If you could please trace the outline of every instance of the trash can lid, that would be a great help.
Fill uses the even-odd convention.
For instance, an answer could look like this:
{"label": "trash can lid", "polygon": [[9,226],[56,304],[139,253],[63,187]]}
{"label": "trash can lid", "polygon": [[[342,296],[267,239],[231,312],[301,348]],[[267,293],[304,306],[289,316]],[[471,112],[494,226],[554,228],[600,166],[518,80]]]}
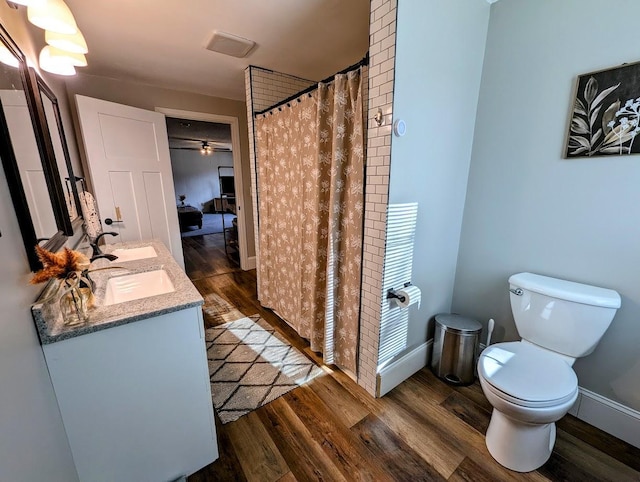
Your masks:
{"label": "trash can lid", "polygon": [[476,333],[481,331],[482,325],[476,320],[456,314],[450,314],[446,313],[436,315],[435,318],[436,323],[442,326],[447,331],[462,333]]}

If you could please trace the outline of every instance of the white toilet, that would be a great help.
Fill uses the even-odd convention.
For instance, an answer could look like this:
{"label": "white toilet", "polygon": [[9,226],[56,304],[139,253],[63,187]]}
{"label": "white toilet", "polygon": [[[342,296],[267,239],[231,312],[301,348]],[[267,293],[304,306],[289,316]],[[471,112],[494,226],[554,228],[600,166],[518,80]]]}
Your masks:
{"label": "white toilet", "polygon": [[572,366],[576,358],[586,356],[592,352],[609,326],[622,301],[615,291],[529,273],[520,273],[509,277],[511,307],[521,341],[500,343],[489,346],[482,353],[478,362],[478,373],[483,392],[494,408],[486,436],[486,444],[491,455],[503,466],[519,472],[532,471],[543,465],[550,457],[556,438],[555,422],[564,416],[573,405],[578,395],[578,381]]}

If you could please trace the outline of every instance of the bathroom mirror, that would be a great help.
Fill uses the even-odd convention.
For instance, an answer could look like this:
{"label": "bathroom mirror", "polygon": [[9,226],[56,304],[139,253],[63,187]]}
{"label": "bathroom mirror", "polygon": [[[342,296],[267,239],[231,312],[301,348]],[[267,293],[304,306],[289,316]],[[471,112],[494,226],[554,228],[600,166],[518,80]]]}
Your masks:
{"label": "bathroom mirror", "polygon": [[36,79],[40,99],[42,103],[45,115],[46,122],[55,159],[64,193],[64,199],[69,218],[72,223],[81,215],[80,210],[80,205],[77,186],[77,179],[74,174],[59,107],[57,98],[53,92],[46,84],[42,78],[33,72]]}
{"label": "bathroom mirror", "polygon": [[4,28],[0,25],[0,156],[7,179],[11,199],[15,209],[30,266],[33,271],[40,267],[34,248],[38,243],[50,250],[58,250],[72,232],[72,226],[68,215],[58,169],[54,159],[54,150],[48,132],[43,105],[35,95],[37,84],[35,75],[27,69],[25,57]]}

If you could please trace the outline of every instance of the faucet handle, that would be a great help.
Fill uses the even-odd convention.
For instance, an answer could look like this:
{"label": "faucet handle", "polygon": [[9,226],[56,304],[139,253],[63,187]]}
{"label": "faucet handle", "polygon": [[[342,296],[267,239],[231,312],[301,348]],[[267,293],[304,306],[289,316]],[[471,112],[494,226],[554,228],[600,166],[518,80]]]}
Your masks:
{"label": "faucet handle", "polygon": [[92,248],[93,252],[93,256],[97,256],[101,254],[103,254],[102,253],[99,247],[99,243],[101,238],[107,235],[113,236],[117,236],[120,234],[116,232],[103,232],[99,234],[98,234],[95,239],[90,245]]}

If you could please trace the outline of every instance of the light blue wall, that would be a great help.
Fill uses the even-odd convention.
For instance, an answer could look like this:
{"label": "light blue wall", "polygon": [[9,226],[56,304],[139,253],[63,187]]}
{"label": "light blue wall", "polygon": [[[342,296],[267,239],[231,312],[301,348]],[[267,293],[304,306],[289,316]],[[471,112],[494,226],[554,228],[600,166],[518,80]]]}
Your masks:
{"label": "light blue wall", "polygon": [[434,314],[450,311],[468,173],[490,8],[486,0],[399,0],[398,8],[393,118],[406,120],[407,134],[403,137],[392,137],[389,203],[419,202],[413,268],[413,283],[423,290],[422,306],[418,312],[417,306],[410,307],[407,349],[427,341],[428,321]]}
{"label": "light blue wall", "polygon": [[506,279],[514,272],[528,271],[611,288],[622,294],[622,307],[595,352],[574,365],[581,386],[640,410],[640,156],[633,156],[564,160],[562,154],[576,75],[640,60],[636,19],[640,17],[640,3],[634,0],[502,0],[492,6],[453,301],[453,310],[485,321],[490,317],[496,318],[496,341],[518,339],[509,304]]}

